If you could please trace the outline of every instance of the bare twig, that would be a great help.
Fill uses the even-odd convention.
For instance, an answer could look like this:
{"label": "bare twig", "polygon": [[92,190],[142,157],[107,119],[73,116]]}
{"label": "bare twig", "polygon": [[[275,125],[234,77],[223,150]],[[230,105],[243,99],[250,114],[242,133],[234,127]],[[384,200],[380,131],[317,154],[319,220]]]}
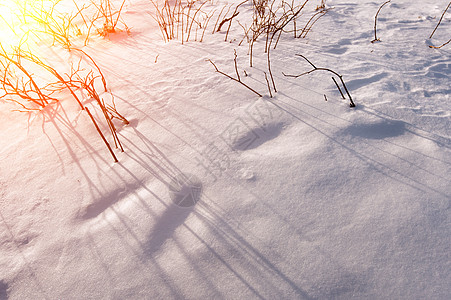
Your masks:
{"label": "bare twig", "polygon": [[234,65],[238,81],[241,81],[237,65],[237,54],[235,49],[234,52]]}
{"label": "bare twig", "polygon": [[[187,29],[188,35],[186,40],[188,43],[191,32],[194,21],[195,23],[196,17],[196,16],[201,9],[208,1],[204,1],[199,7],[199,8],[196,9],[194,14],[192,18],[191,17],[191,22],[189,26],[189,27],[188,31]],[[188,16],[189,18],[189,15]]]}
{"label": "bare twig", "polygon": [[218,28],[218,30],[219,32],[221,28],[224,23],[229,22],[228,27],[226,32],[225,41],[227,41],[228,36],[231,26],[234,17],[235,17],[239,14],[238,9],[240,6],[247,2],[247,0],[244,1],[238,4],[235,8],[234,13],[233,11],[232,17],[228,18],[229,19],[224,19],[220,24]]}
{"label": "bare twig", "polygon": [[[313,15],[312,16],[305,25],[298,37],[299,38],[305,38],[313,26],[321,17],[325,15],[328,10],[322,9],[318,11]],[[317,17],[316,19],[314,18]]]}
{"label": "bare twig", "polygon": [[200,43],[201,41],[202,43],[204,38],[205,32],[209,23],[211,19],[214,15],[216,11],[217,10],[213,10],[208,16],[207,14],[207,18],[205,24],[203,25],[203,29],[202,34],[200,39]]}
{"label": "bare twig", "polygon": [[341,89],[338,84],[334,77],[332,77],[332,79],[340,93],[343,99],[345,99],[345,98],[341,90]]}
{"label": "bare twig", "polygon": [[244,83],[242,81],[235,78],[219,70],[217,66],[209,59],[208,60],[214,67],[216,71],[217,72],[225,76],[230,79],[239,83],[246,87],[246,88],[250,90],[260,97],[262,97],[262,95]]}
{"label": "bare twig", "polygon": [[450,1],[447,6],[445,10],[443,12],[438,23],[431,34],[429,38],[430,40],[434,34],[436,30],[440,24],[444,16],[451,4],[451,1]]}
{"label": "bare twig", "polygon": [[265,71],[264,75],[265,73],[265,78],[267,85],[268,90],[271,98],[273,98],[273,97],[270,85],[267,74]]}
{"label": "bare twig", "polygon": [[379,8],[375,16],[374,29],[374,40],[371,41],[371,43],[373,43],[381,40],[378,38],[377,37],[377,31],[376,33],[377,27],[376,29],[377,23],[377,19],[378,15],[382,8],[384,6],[388,3],[392,1],[391,0],[387,0],[389,1],[384,2]]}
{"label": "bare twig", "polygon": [[217,30],[215,31],[217,32],[221,31],[222,26],[227,22],[230,21],[239,14],[239,12],[235,12],[231,17],[223,19],[220,23]]}
{"label": "bare twig", "polygon": [[340,80],[349,98],[350,102],[350,107],[354,107],[356,106],[354,102],[353,101],[348,89],[347,88],[342,76],[336,72],[328,68],[319,68],[317,67],[310,61],[304,56],[300,54],[296,54],[296,56],[299,56],[305,59],[313,68],[313,69],[298,75],[290,75],[283,73],[284,76],[288,77],[297,78],[311,73],[315,71],[327,71],[332,73],[337,76]]}
{"label": "bare twig", "polygon": [[[216,20],[216,22],[213,28],[212,34],[213,34],[216,32],[220,30],[216,30],[216,28],[218,25],[218,23],[222,14],[224,10],[227,6],[228,5],[224,5],[219,14]],[[229,6],[227,11],[225,15],[227,15],[231,7],[232,6]]]}
{"label": "bare twig", "polygon": [[[52,97],[51,96],[51,92],[46,91],[38,85],[33,74],[27,70],[27,68],[22,64],[21,57],[22,57],[20,49],[16,49],[15,54],[8,54],[0,43],[0,58],[4,58],[5,62],[0,62],[3,75],[0,81],[5,92],[5,96],[9,96],[14,95],[18,96],[22,99],[32,102],[42,108],[53,102],[58,100]],[[20,71],[28,80],[25,82],[23,77],[18,77],[10,67],[12,65]],[[14,74],[12,79],[10,76]],[[25,105],[20,105],[25,108]]]}
{"label": "bare twig", "polygon": [[101,77],[102,82],[104,87],[104,91],[106,92],[108,91],[107,86],[106,80],[100,68],[93,58],[83,50],[78,48],[72,47],[71,46],[70,50],[73,50],[81,52],[84,55],[89,58],[89,59],[94,65],[98,71]]}
{"label": "bare twig", "polygon": [[281,18],[277,21],[276,20],[276,24],[281,24],[279,25],[275,25],[275,28],[269,40],[269,43],[267,47],[267,62],[268,70],[273,87],[275,92],[277,92],[277,90],[271,68],[270,51],[273,40],[275,36],[278,32],[283,30],[287,25],[299,15],[309,0],[305,0],[302,5],[299,6],[297,10],[293,13],[291,17],[287,18],[286,16]]}
{"label": "bare twig", "polygon": [[448,40],[448,41],[443,44],[439,46],[437,46],[429,45],[430,48],[439,49],[448,44],[451,42],[451,39]]}
{"label": "bare twig", "polygon": [[115,154],[110,145],[101,131],[94,118],[87,107],[85,109],[87,113],[94,125],[97,131],[101,137],[108,149],[113,158],[115,163],[119,162]]}
{"label": "bare twig", "polygon": [[110,0],[100,0],[98,5],[96,1],[91,0],[91,4],[97,9],[97,15],[91,20],[91,24],[93,25],[100,19],[105,19],[101,27],[97,29],[98,33],[103,36],[107,36],[111,33],[115,33],[117,25],[120,19],[121,14],[126,1],[127,0],[123,0],[119,9],[113,9]]}

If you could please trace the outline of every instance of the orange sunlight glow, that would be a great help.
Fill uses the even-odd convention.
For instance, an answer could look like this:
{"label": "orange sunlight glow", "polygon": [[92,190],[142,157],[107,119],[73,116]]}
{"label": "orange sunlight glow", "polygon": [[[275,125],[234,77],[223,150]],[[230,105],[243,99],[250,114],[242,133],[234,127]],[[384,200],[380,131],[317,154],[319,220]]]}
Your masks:
{"label": "orange sunlight glow", "polygon": [[22,0],[5,0],[0,2],[0,43],[4,48],[8,48],[18,46],[25,37],[26,39],[26,35],[29,30],[26,18],[23,4],[26,2]]}
{"label": "orange sunlight glow", "polygon": [[4,50],[26,45],[29,49],[31,47],[39,41],[37,38],[42,30],[42,25],[36,17],[41,13],[47,9],[51,9],[58,0],[0,0],[0,43]]}

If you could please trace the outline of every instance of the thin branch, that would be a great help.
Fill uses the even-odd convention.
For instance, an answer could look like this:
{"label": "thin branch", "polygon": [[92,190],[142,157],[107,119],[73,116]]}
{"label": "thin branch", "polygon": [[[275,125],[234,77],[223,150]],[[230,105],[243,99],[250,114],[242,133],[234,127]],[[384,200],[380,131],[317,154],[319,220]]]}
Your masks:
{"label": "thin branch", "polygon": [[375,39],[370,42],[373,43],[381,40],[377,38],[377,33],[376,29],[377,31],[376,25],[377,27],[377,19],[378,15],[382,8],[384,6],[388,3],[392,1],[391,0],[387,0],[389,1],[384,2],[379,8],[375,16],[374,29],[374,35]]}
{"label": "thin branch", "polygon": [[430,48],[439,49],[448,44],[451,42],[451,39],[448,40],[448,41],[443,44],[439,46],[437,46],[429,45]]}
{"label": "thin branch", "polygon": [[271,98],[273,98],[273,97],[270,85],[267,74],[268,73],[264,72],[265,76],[265,78],[267,85],[269,93]]}
{"label": "thin branch", "polygon": [[235,12],[231,17],[223,19],[220,23],[217,30],[215,31],[217,32],[221,31],[222,26],[227,22],[230,21],[239,14],[239,12]]}
{"label": "thin branch", "polygon": [[282,74],[287,77],[297,78],[311,73],[317,71],[327,71],[332,73],[337,76],[340,80],[349,98],[350,102],[350,107],[354,107],[356,106],[352,99],[352,98],[343,79],[341,75],[334,71],[328,68],[319,68],[315,66],[304,56],[300,54],[296,54],[296,56],[299,56],[305,59],[309,64],[313,66],[313,69],[298,75],[291,75],[283,73]]}
{"label": "thin branch", "polygon": [[338,84],[334,77],[332,77],[332,79],[334,82],[341,95],[344,100],[345,98],[341,90],[341,89]]}
{"label": "thin branch", "polygon": [[[278,32],[283,30],[286,25],[287,25],[293,20],[298,17],[298,16],[301,12],[309,0],[305,0],[303,3],[291,17],[287,19],[284,17],[280,18],[275,24],[275,30],[274,30],[270,39],[269,42],[267,49],[267,62],[268,70],[273,87],[275,92],[277,92],[277,90],[271,68],[270,54],[270,50],[273,40],[275,36]],[[276,26],[278,25],[280,21],[282,23],[280,26]]]}
{"label": "thin branch", "polygon": [[[227,6],[228,5],[224,5],[219,14],[216,20],[216,22],[213,28],[212,34],[213,34],[216,32],[220,30],[216,30],[216,28],[218,24],[220,18],[222,14],[222,13]],[[232,6],[230,6],[227,11],[225,15],[227,15],[231,7]]]}
{"label": "thin branch", "polygon": [[[225,39],[225,41],[227,41],[228,35],[231,27],[232,21],[233,20],[230,20],[226,34]],[[247,0],[246,0],[242,2],[237,5],[235,9],[235,13],[234,14],[236,13],[236,16],[239,12],[237,11],[240,6],[247,2]]]}
{"label": "thin branch", "polygon": [[83,50],[78,48],[72,47],[71,46],[70,50],[75,50],[80,52],[85,55],[85,56],[89,58],[89,59],[94,65],[98,71],[101,77],[102,82],[104,87],[104,91],[106,92],[108,91],[107,86],[106,80],[100,68],[93,58],[89,55]]}
{"label": "thin branch", "polygon": [[237,65],[237,54],[235,49],[234,51],[234,64],[237,77],[238,81],[241,81]]}
{"label": "thin branch", "polygon": [[241,84],[256,94],[260,97],[262,97],[262,95],[244,83],[242,81],[235,78],[219,70],[217,66],[209,59],[207,60],[213,65],[217,72],[227,77],[228,78]]}
{"label": "thin branch", "polygon": [[434,34],[436,30],[440,24],[444,16],[451,4],[451,0],[448,4],[447,8],[446,8],[442,14],[440,19],[438,23],[431,34],[429,38],[431,39]]}
{"label": "thin branch", "polygon": [[[319,18],[327,12],[327,10],[320,10],[311,16],[311,17],[305,25],[298,37],[299,38],[305,38],[312,27],[316,22]],[[320,15],[317,19],[314,18],[317,16]],[[310,22],[312,22],[311,26],[310,23]],[[296,35],[295,36],[296,38]]]}
{"label": "thin branch", "polygon": [[85,107],[85,109],[90,118],[94,125],[97,131],[106,145],[109,151],[113,158],[115,163],[119,162],[115,154],[110,145],[101,131],[94,118],[87,107]]}

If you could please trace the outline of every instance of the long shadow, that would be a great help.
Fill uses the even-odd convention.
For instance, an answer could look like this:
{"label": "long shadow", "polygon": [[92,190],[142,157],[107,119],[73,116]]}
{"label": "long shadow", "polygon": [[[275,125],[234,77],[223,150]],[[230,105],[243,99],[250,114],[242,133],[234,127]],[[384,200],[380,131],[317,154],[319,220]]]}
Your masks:
{"label": "long shadow", "polygon": [[[215,217],[214,220],[209,219],[207,216],[199,212],[194,212],[194,214],[208,226],[214,232],[216,232],[215,236],[224,243],[234,245],[239,248],[251,258],[255,264],[261,265],[271,272],[276,277],[277,277],[290,286],[296,294],[304,299],[313,299],[301,287],[286,275],[264,255],[254,247],[241,236],[226,222],[222,216],[210,208],[208,204],[204,203],[202,207]],[[208,200],[212,203],[212,198]],[[204,195],[204,197],[208,197]]]}
{"label": "long shadow", "polygon": [[144,252],[146,256],[153,256],[155,252],[158,252],[164,243],[173,236],[177,228],[182,225],[190,214],[194,208],[181,208],[173,204],[167,207],[164,211],[162,215],[158,217],[158,219],[149,236],[144,247]]}
{"label": "long shadow", "polygon": [[[410,161],[398,155],[391,153],[372,143],[367,142],[367,140],[379,140],[421,155],[429,159],[435,160],[448,165],[451,165],[451,163],[425,154],[396,143],[388,138],[392,137],[396,137],[406,133],[410,133],[422,138],[432,141],[443,147],[447,147],[447,144],[451,144],[451,139],[449,139],[426,132],[426,134],[435,136],[432,138],[419,133],[419,130],[407,123],[402,121],[394,120],[383,115],[378,115],[370,111],[367,111],[365,107],[359,109],[376,117],[381,121],[365,124],[353,123],[340,117],[327,113],[327,114],[344,121],[350,125],[339,132],[343,133],[350,137],[361,137],[360,142],[396,158],[433,176],[439,178],[449,181],[450,180],[442,176],[434,173],[421,166],[415,162]],[[318,117],[281,100],[279,102],[284,104],[285,109],[290,108],[290,111],[294,110],[320,121],[327,125],[338,128],[338,126],[325,121]],[[307,105],[310,107],[310,105],[298,100],[287,96],[288,98]],[[321,108],[316,110],[322,112]]]}
{"label": "long shadow", "polygon": [[[211,246],[199,235],[185,223],[186,219],[189,215],[193,214],[206,222],[208,220],[203,217],[192,208],[181,208],[172,204],[173,205],[167,205],[162,215],[158,216],[146,207],[146,212],[158,221],[149,235],[147,241],[142,245],[143,249],[144,255],[150,258],[154,257],[156,252],[159,252],[162,246],[169,240],[177,245],[180,251],[189,259],[188,254],[184,251],[182,246],[174,237],[174,232],[181,226],[183,227],[196,237],[219,261],[259,298],[264,299],[256,287],[252,286],[245,277],[230,264]],[[167,166],[166,171],[171,170],[166,174],[169,178],[174,174],[181,171],[178,167],[173,164],[154,144],[137,130],[134,129],[135,134],[140,137],[146,148],[139,147],[135,144],[131,144],[134,149],[131,153],[144,169],[153,172],[153,167],[148,164],[147,160],[151,161],[153,165],[159,164]],[[280,271],[267,259],[254,248],[253,251],[247,251],[257,257],[255,261],[259,260],[264,261],[267,266],[281,278],[285,281],[300,295],[304,298],[309,299],[306,293]],[[225,233],[214,229],[211,222],[206,224],[210,228],[220,234]],[[141,157],[146,157],[149,155],[148,151],[155,154],[145,161]],[[199,274],[204,273],[199,267],[194,268]],[[214,288],[214,284],[207,282],[211,288]],[[204,274],[202,276],[205,281],[208,276]],[[239,243],[245,243],[244,239],[240,239]],[[161,181],[167,183],[166,179]],[[247,246],[240,246],[241,249]],[[143,205],[147,206],[143,200]],[[115,213],[119,216],[119,211]],[[127,143],[131,143],[130,139]],[[248,243],[247,247],[251,246]]]}
{"label": "long shadow", "polygon": [[[221,255],[195,232],[195,231],[185,224],[186,219],[194,210],[194,208],[181,208],[173,204],[169,205],[165,204],[166,208],[161,216],[155,216],[155,214],[147,209],[145,210],[157,219],[157,223],[153,228],[146,243],[142,245],[143,251],[146,257],[152,259],[166,241],[170,240],[174,242],[187,259],[189,261],[191,261],[190,257],[183,248],[183,247],[173,236],[176,229],[182,226],[195,236],[214,256],[260,299],[264,299],[254,287],[229,264],[225,260]],[[202,277],[204,282],[206,282],[211,290],[216,290],[217,294],[220,293],[215,286],[208,278],[208,277],[193,261],[194,268]],[[143,141],[149,149],[153,149],[155,152],[155,145],[145,137],[139,133]],[[180,170],[176,166],[169,162],[174,169]],[[142,150],[141,154],[145,154],[146,150]],[[165,157],[163,153],[161,153],[161,157]],[[143,164],[143,167],[147,168],[149,167]]]}
{"label": "long shadow", "polygon": [[[197,216],[198,214],[194,208],[181,208],[173,204],[165,206],[166,208],[162,215],[157,217],[159,219],[149,235],[148,240],[143,246],[143,250],[146,256],[152,257],[156,254],[153,253],[160,251],[161,246],[167,241],[170,240],[174,243],[187,259],[191,262],[192,260],[183,248],[183,247],[173,236],[175,231],[181,226],[188,230],[192,234],[230,271],[260,299],[264,299],[262,295],[237,271],[229,264],[226,261],[217,251],[198,235],[195,231],[185,224],[186,219],[190,214],[194,214]],[[197,273],[201,275],[204,282],[206,282],[211,290],[215,290],[218,295],[220,293],[201,268],[197,267],[196,263],[192,262]],[[141,136],[143,142],[151,148],[156,147],[146,137]]]}
{"label": "long shadow", "polygon": [[0,280],[0,299],[3,300],[8,300],[8,285],[2,280]]}
{"label": "long shadow", "polygon": [[[167,273],[152,256],[149,260],[149,258],[142,255],[142,250],[146,247],[137,236],[132,228],[128,225],[126,216],[113,208],[113,212],[118,218],[123,227],[127,230],[125,233],[117,228],[118,227],[107,220],[107,224],[121,242],[122,245],[130,252],[132,257],[136,258],[141,264],[142,268],[145,268],[145,263],[150,260],[155,269],[154,270],[159,274],[161,278],[167,278]],[[102,268],[107,275],[109,280],[111,280],[115,277],[110,270],[109,262],[103,258],[102,254],[105,250],[97,248],[95,240],[92,234],[88,233],[89,239],[89,243],[87,243],[93,256],[97,258],[100,263]],[[181,299],[183,294],[179,287],[169,280],[164,280],[165,284],[168,288],[171,294],[174,299]],[[139,247],[138,249],[128,242],[130,236]],[[155,215],[152,211],[150,215]],[[140,201],[144,201],[140,197]]]}
{"label": "long shadow", "polygon": [[[287,95],[280,91],[279,94],[303,105],[313,109],[321,113],[323,113],[350,125],[351,131],[350,133],[363,136],[362,137],[378,138],[389,137],[390,132],[381,131],[382,127],[399,124],[399,126],[395,128],[398,134],[402,134],[401,128],[405,131],[426,139],[442,147],[451,148],[451,139],[446,137],[441,136],[434,133],[430,132],[408,123],[394,119],[380,111],[374,110],[360,104],[355,109],[362,111],[380,119],[380,126],[376,127],[377,133],[372,132],[372,128],[365,128],[370,131],[364,131],[365,124],[361,125],[352,122],[346,119],[323,110],[299,99],[296,99]],[[402,145],[390,140],[384,139],[384,142],[392,144],[409,151],[440,162],[450,165],[451,163],[435,157],[430,156]],[[316,116],[305,111],[293,105],[287,103],[283,103],[292,109],[308,115],[325,124],[337,127],[337,126],[321,119]],[[302,85],[298,85],[320,95],[323,95]],[[392,128],[384,128],[387,129],[394,129]]]}
{"label": "long shadow", "polygon": [[[149,249],[148,244],[143,244],[128,225],[125,216],[117,210],[112,205],[131,193],[135,194],[144,210],[155,218],[159,218],[147,204],[135,191],[142,188],[166,205],[163,200],[153,192],[137,177],[121,163],[117,164],[115,168],[110,168],[108,173],[102,170],[100,163],[107,165],[110,163],[92,147],[68,120],[69,120],[62,107],[57,111],[52,111],[43,122],[42,128],[45,134],[45,122],[53,125],[58,133],[76,165],[88,184],[92,196],[96,201],[88,206],[85,211],[80,212],[79,216],[83,219],[91,219],[99,216],[107,209],[114,213],[126,230],[128,236],[141,246],[139,251],[127,241],[126,237],[115,226],[105,219],[125,247],[131,251],[132,255],[140,259],[143,263],[150,260],[163,279],[169,274],[161,267],[154,257],[146,255],[144,260],[142,249]],[[136,135],[142,139],[147,147],[147,151],[143,150],[139,153],[128,153],[130,157],[136,154],[134,160],[138,161],[142,167],[150,172],[167,186],[169,182],[168,179],[181,172],[165,155],[139,132],[135,131]],[[85,153],[89,153],[95,169],[102,173],[101,177],[116,183],[117,189],[106,193],[95,184],[85,170],[65,133],[60,127],[60,125],[74,134],[85,148]],[[88,232],[88,246],[93,256],[98,258],[98,262],[109,279],[113,278],[108,261],[102,258],[101,252],[97,247],[93,237]],[[174,282],[164,281],[174,298],[181,299],[183,294]],[[182,214],[178,222],[171,223],[171,218],[162,223],[171,225],[174,230],[182,223],[189,214]],[[165,240],[170,238],[170,234],[161,236],[157,233],[152,243],[161,246]],[[118,169],[122,170],[134,180],[129,184],[122,176]],[[169,233],[161,224],[159,231]],[[52,146],[56,152],[65,151]],[[38,284],[39,289],[44,291],[42,285]],[[167,180],[158,174],[166,175]],[[214,290],[213,286],[210,282],[210,288]],[[203,280],[208,281],[205,275]],[[46,134],[50,141],[50,136]],[[138,149],[138,145],[133,145]]]}
{"label": "long shadow", "polygon": [[[204,195],[209,201],[204,201],[199,205],[213,218],[209,217],[201,211],[194,213],[213,231],[217,233],[215,236],[225,244],[229,243],[240,249],[249,255],[254,263],[262,266],[269,270],[276,278],[280,278],[283,282],[287,283],[298,295],[304,299],[314,299],[310,295],[272,263],[271,261],[248,242],[232,227],[236,227],[243,231],[244,229],[246,237],[253,235],[246,231],[239,222],[235,222],[236,224],[231,225],[233,218],[231,220],[230,216],[225,217],[224,213],[213,206],[220,207],[213,199]],[[288,220],[285,215],[280,214],[277,210],[268,203],[260,200],[265,198],[258,195],[252,191],[240,181],[226,173],[229,179],[233,181],[236,186],[239,186],[246,191],[261,204],[266,207],[285,224],[286,224],[291,231],[299,236],[303,240],[312,243],[314,242]],[[342,266],[336,262],[328,252],[313,244],[314,249],[324,258],[327,260],[339,270],[342,270],[351,281],[358,283],[357,289],[367,286],[367,282],[361,279],[351,271],[347,270],[346,266]],[[330,293],[331,296],[337,296],[342,293],[353,291],[353,286],[342,287]],[[254,236],[254,240],[259,238]],[[347,282],[347,279],[343,281]]]}
{"label": "long shadow", "polygon": [[[295,114],[289,109],[279,106],[279,108],[290,114],[296,119],[304,123],[327,137],[348,151],[354,156],[369,164],[376,170],[388,177],[401,183],[422,191],[431,190],[441,194],[442,196],[446,196],[445,194],[407,176],[372,158],[368,155],[358,152],[337,139],[307,122]],[[223,233],[229,240],[233,239],[237,245],[241,245],[241,249],[245,249],[254,257],[261,262],[278,277],[286,282],[303,297],[308,298],[308,294],[303,294],[301,289],[289,278],[285,275],[258,251],[247,243],[243,238],[236,235],[236,233],[231,233],[234,229],[227,228],[223,223],[219,226],[196,212],[195,214],[217,232],[217,236],[221,236]],[[238,278],[243,278],[235,269],[223,259],[219,253],[218,253],[190,228],[179,220],[178,224],[185,227],[203,243],[210,251],[214,251],[214,255],[236,275],[241,276]],[[395,177],[383,170],[384,169],[415,182],[415,185]],[[401,130],[395,136],[402,134],[406,131],[405,126],[401,126]],[[391,136],[384,136],[376,135],[369,138],[385,138]],[[223,226],[228,229],[225,233],[219,229]],[[328,125],[334,125],[332,124],[322,120],[324,122]],[[419,186],[423,186],[426,189],[420,189]],[[262,296],[257,292],[255,296]],[[323,255],[325,256],[328,254],[323,251]],[[252,291],[258,291],[255,287]],[[315,119],[321,119],[315,116],[314,115]]]}
{"label": "long shadow", "polygon": [[[0,217],[7,230],[13,241],[15,247],[21,259],[23,260],[25,267],[29,274],[33,283],[34,283],[37,288],[37,292],[45,299],[50,299],[45,289],[42,281],[38,277],[33,269],[30,262],[26,257],[20,246],[15,239],[14,234],[11,228],[7,222],[1,211],[0,212]],[[7,295],[7,288],[8,288],[7,284],[0,280],[0,297],[2,293]],[[0,299],[4,299],[1,296]]]}
{"label": "long shadow", "polygon": [[[451,149],[451,138],[442,136],[415,126],[416,125],[405,123],[406,130],[413,134],[417,136],[431,141],[442,147],[449,149]],[[374,116],[387,121],[393,121],[393,119],[389,116],[380,111],[366,107],[363,107],[362,110],[367,113]]]}
{"label": "long shadow", "polygon": [[[424,192],[427,190],[432,191],[442,196],[447,197],[445,193],[434,188],[425,183],[412,178],[411,176],[402,173],[396,170],[392,167],[378,161],[372,158],[367,154],[359,152],[342,142],[306,121],[296,115],[290,111],[278,104],[273,102],[270,102],[275,106],[289,114],[294,118],[300,121],[306,125],[317,131],[328,138],[332,141],[340,146],[344,149],[348,151],[351,155],[358,158],[370,166],[376,171],[393,180],[401,184],[406,185],[414,189]],[[415,185],[404,180],[395,177],[384,170],[385,169],[394,173],[415,183]],[[419,187],[427,188],[425,190]]]}
{"label": "long shadow", "polygon": [[[182,226],[194,235],[214,256],[219,261],[259,298],[264,299],[259,290],[255,287],[219,253],[197,233],[185,223],[186,218],[190,215],[190,210],[181,210],[174,206],[167,206],[166,210],[163,215],[158,217],[147,207],[146,211],[159,220],[153,230],[147,242],[143,244],[140,240],[134,233],[133,229],[128,226],[124,216],[112,206],[111,209],[119,218],[123,227],[136,243],[140,244],[145,253],[154,264],[161,276],[165,276],[165,272],[155,260],[153,253],[159,250],[164,243],[173,236],[174,231],[179,227]],[[235,233],[231,232],[232,228],[222,229],[201,215],[195,214],[219,235],[223,234],[228,237],[223,241],[229,243],[232,241],[242,249],[246,249],[255,262],[260,261],[260,263],[285,282],[300,296],[306,299],[310,299],[307,293],[300,288],[289,278],[285,275],[263,255]],[[148,148],[131,153],[138,158],[140,153],[148,159],[141,159],[142,167],[148,170],[153,170],[158,164],[158,169],[153,171],[156,175],[161,172],[170,178],[173,174],[180,171],[156,146],[144,136],[137,131],[134,131]],[[121,232],[116,229],[114,225],[110,224],[124,244],[131,250],[134,256],[139,257],[141,253],[128,242]],[[73,151],[63,132],[58,128],[58,124],[54,123],[70,151],[75,161],[77,161],[77,156]],[[168,285],[174,297],[179,297],[182,295],[179,288],[175,284],[169,282]],[[93,210],[88,217],[95,217],[101,213],[104,207],[99,207]],[[108,276],[111,276],[107,262],[100,260],[100,263]],[[99,256],[99,252],[91,238],[92,252]],[[132,191],[140,186],[145,187],[145,184],[138,181],[135,187],[131,188]],[[111,172],[120,178],[120,174],[116,171]],[[96,192],[97,196],[102,191],[97,189]],[[143,205],[147,206],[145,201],[141,199]],[[196,268],[198,273],[203,272],[198,268]],[[83,167],[78,165],[81,171],[83,172]],[[90,175],[84,173],[88,180]],[[127,169],[123,165],[119,165],[125,170]],[[107,195],[101,195],[101,197],[111,197]],[[210,281],[209,286],[215,287]],[[201,276],[206,280],[207,275]],[[152,168],[149,164],[148,161],[152,163]],[[133,146],[139,149],[138,145]],[[149,156],[149,152],[154,153]],[[131,175],[131,171],[126,170]],[[111,175],[109,180],[113,180]],[[182,248],[181,244],[177,247]]]}
{"label": "long shadow", "polygon": [[[158,215],[152,210],[147,201],[142,198],[137,192],[132,193],[143,211],[157,221],[147,241],[143,242],[136,235],[134,231],[128,224],[127,217],[119,211],[112,207],[112,212],[117,216],[126,232],[128,237],[132,237],[135,244],[139,245],[139,250],[128,242],[126,235],[113,224],[107,221],[110,227],[125,246],[129,249],[133,256],[138,258],[144,264],[150,261],[171,292],[172,296],[176,299],[181,299],[183,294],[181,290],[176,283],[169,279],[170,275],[160,265],[155,254],[166,241],[171,239],[175,244],[186,259],[192,266],[193,269],[203,278],[203,282],[209,286],[210,291],[214,291],[219,294],[215,285],[211,282],[206,274],[198,267],[194,261],[184,249],[184,248],[173,236],[174,231],[185,222],[186,218],[190,215],[191,209],[187,208],[183,209],[167,203],[153,192],[144,184],[140,186],[166,207],[163,215]],[[94,239],[91,236],[91,241],[90,246],[91,250],[96,256],[101,257],[101,251],[96,248]],[[102,266],[107,274],[111,275],[108,264],[104,259],[100,259]]]}
{"label": "long shadow", "polygon": [[[112,207],[112,211],[120,218],[123,225],[135,241],[139,243],[144,251],[150,258],[163,277],[165,273],[153,257],[155,252],[159,251],[166,241],[170,239],[178,228],[182,226],[197,238],[214,256],[220,262],[252,291],[256,297],[263,299],[263,295],[259,292],[258,288],[254,286],[238,271],[211,245],[200,236],[196,231],[184,223],[191,213],[204,222],[219,238],[224,243],[233,245],[249,255],[246,257],[251,258],[254,263],[262,266],[275,276],[287,284],[301,297],[310,299],[309,295],[267,258],[241,236],[225,221],[221,215],[216,214],[216,218],[212,220],[201,213],[191,209],[182,209],[166,204],[166,209],[161,216],[157,216],[148,206],[147,202],[140,198],[142,205],[149,214],[158,220],[152,232],[145,243],[140,242],[139,238],[134,233],[133,229],[128,226],[122,213]],[[182,171],[169,160],[165,154],[136,129],[135,133],[146,146],[146,150],[136,144],[130,144],[135,149],[131,153],[134,160],[167,186],[169,178]],[[353,155],[371,165],[376,169],[388,167],[364,154],[357,152],[323,131],[318,129],[295,114],[290,110],[277,106],[291,115],[296,119],[315,129],[347,150]],[[88,174],[83,170],[83,166],[79,164],[76,155],[63,131],[59,129],[58,124],[53,123],[63,139],[79,169],[92,186],[94,197],[109,198],[113,196],[103,194],[90,179]],[[152,192],[129,170],[119,163],[120,168],[137,181],[136,185],[128,188],[133,191],[140,187],[144,188],[163,203],[165,202]],[[89,151],[93,161],[100,158],[103,163],[107,163],[105,159],[96,153],[82,137],[78,136]],[[116,229],[115,230],[122,240],[133,251],[133,255],[140,257],[140,252],[126,241],[126,239],[120,231]],[[121,180],[121,174],[113,168],[112,175],[107,176],[109,180],[114,180],[119,184],[124,184],[112,176]],[[180,297],[182,294],[179,288],[171,283],[167,284],[172,284],[171,288],[175,297]],[[99,215],[104,208],[97,208],[92,217]],[[379,171],[390,177],[390,174],[385,174],[382,169]],[[107,268],[107,263],[104,263],[104,268]],[[409,184],[396,179],[400,182],[409,185]],[[121,198],[116,197],[116,202]],[[130,138],[126,141],[131,143]],[[190,256],[185,253],[186,258]],[[65,124],[70,128],[70,124]],[[98,164],[97,169],[101,169]],[[183,247],[179,244],[179,249]]]}

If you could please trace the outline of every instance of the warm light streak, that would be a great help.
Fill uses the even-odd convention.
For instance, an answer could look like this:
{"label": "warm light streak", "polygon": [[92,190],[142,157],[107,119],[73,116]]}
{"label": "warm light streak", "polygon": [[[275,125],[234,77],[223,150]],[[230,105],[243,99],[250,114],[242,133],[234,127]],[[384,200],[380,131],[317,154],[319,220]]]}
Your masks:
{"label": "warm light streak", "polygon": [[42,12],[51,9],[55,4],[59,2],[58,0],[0,0],[0,39],[1,45],[5,48],[12,48],[25,45],[28,47],[32,47],[40,40],[39,37],[44,29],[42,23],[37,20],[36,16],[42,16]]}
{"label": "warm light streak", "polygon": [[26,39],[27,34],[30,29],[25,16],[24,15],[24,11],[20,9],[23,8],[24,1],[20,0],[5,0],[0,2],[0,41],[3,47],[12,47],[17,46]]}

